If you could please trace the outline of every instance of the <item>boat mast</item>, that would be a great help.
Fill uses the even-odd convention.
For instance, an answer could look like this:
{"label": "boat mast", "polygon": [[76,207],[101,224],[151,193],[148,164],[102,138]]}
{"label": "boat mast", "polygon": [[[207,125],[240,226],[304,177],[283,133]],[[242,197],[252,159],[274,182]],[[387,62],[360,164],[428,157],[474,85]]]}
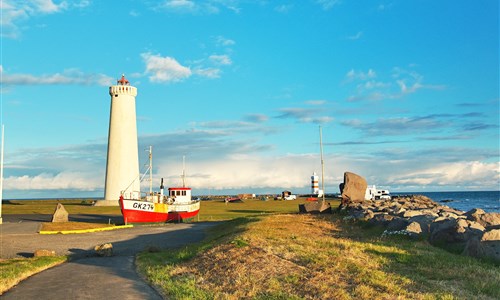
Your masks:
{"label": "boat mast", "polygon": [[150,191],[149,190],[150,195],[153,195],[153,189],[152,185],[153,181],[152,174],[152,146],[149,146],[149,175]]}
{"label": "boat mast", "polygon": [[322,196],[322,200],[325,201],[325,197],[324,180],[324,166],[323,153],[322,136],[322,128],[320,124],[319,128],[320,140],[320,150],[321,160],[321,164],[322,176],[321,174],[322,180],[322,192],[323,190]]}

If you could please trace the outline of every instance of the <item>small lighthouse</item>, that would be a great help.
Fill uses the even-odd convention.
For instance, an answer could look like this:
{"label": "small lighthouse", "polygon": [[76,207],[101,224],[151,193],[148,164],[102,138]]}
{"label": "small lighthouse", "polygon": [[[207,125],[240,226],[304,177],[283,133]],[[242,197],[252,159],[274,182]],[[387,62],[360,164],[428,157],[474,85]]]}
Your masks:
{"label": "small lighthouse", "polygon": [[137,94],[137,88],[130,85],[129,81],[122,75],[121,79],[117,81],[117,84],[109,87],[109,93],[111,97],[111,103],[108,142],[106,174],[104,196],[104,200],[97,201],[95,205],[102,206],[118,206],[119,195],[123,195],[130,199],[138,199],[140,196],[140,187],[137,131],[135,98]]}
{"label": "small lighthouse", "polygon": [[323,194],[323,189],[322,191],[319,187],[319,178],[315,171],[312,175],[311,178],[311,194],[316,196],[321,197]]}
{"label": "small lighthouse", "polygon": [[318,195],[319,193],[319,178],[316,173],[317,172],[313,172],[312,176],[311,177],[311,194]]}

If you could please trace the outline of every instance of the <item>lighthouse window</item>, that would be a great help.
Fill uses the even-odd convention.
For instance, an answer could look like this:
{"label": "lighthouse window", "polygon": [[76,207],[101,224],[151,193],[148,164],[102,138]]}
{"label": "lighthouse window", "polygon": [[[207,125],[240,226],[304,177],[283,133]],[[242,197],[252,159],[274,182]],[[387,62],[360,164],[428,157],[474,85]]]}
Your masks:
{"label": "lighthouse window", "polygon": [[182,195],[185,196],[186,196],[186,191],[182,191]]}
{"label": "lighthouse window", "polygon": [[118,94],[115,94],[115,97],[118,97]]}

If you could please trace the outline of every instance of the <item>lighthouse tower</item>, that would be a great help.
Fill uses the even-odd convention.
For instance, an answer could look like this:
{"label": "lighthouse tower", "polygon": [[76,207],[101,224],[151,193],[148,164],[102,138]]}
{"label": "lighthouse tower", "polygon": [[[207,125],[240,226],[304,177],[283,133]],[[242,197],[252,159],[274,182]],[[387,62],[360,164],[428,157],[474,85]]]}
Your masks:
{"label": "lighthouse tower", "polygon": [[138,152],[138,144],[136,118],[135,98],[137,94],[137,88],[130,85],[129,81],[122,75],[121,79],[117,81],[117,84],[110,87],[109,92],[111,99],[107,160],[104,200],[97,201],[95,205],[108,206],[117,206],[119,198],[122,193],[126,198],[133,199],[138,199],[140,196],[140,186]]}

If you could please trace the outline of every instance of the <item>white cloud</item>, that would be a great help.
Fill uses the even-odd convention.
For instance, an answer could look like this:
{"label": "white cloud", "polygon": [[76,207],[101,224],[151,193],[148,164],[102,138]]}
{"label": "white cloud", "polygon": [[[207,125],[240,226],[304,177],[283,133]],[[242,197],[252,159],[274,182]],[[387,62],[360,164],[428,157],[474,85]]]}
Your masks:
{"label": "white cloud", "polygon": [[24,175],[17,177],[11,176],[4,179],[4,188],[10,190],[59,190],[66,189],[84,191],[92,191],[103,188],[102,176],[96,177],[94,173],[66,172],[67,171],[56,174],[43,173],[33,176]]}
{"label": "white cloud", "polygon": [[211,55],[210,57],[209,55],[209,60],[214,63],[218,65],[231,65],[232,63],[231,58],[227,55]]}
{"label": "white cloud", "polygon": [[65,1],[60,2],[59,4],[55,4],[52,0],[34,0],[33,2],[36,7],[37,10],[43,13],[56,13],[68,8],[68,3]]}
{"label": "white cloud", "polygon": [[316,3],[320,5],[324,10],[328,10],[334,7],[335,5],[340,4],[341,1],[339,0],[317,0]]}
{"label": "white cloud", "polygon": [[317,106],[323,105],[328,102],[325,100],[309,100],[305,102],[307,104]]}
{"label": "white cloud", "polygon": [[321,116],[318,114],[325,114],[324,110],[317,108],[283,108],[278,110],[282,113],[277,118],[286,119],[295,119],[299,122],[304,123],[311,123],[322,124],[331,122],[335,119],[329,116]]}
{"label": "white cloud", "polygon": [[275,7],[275,11],[279,12],[280,13],[287,13],[295,6],[292,4],[283,4]]}
{"label": "white cloud", "polygon": [[194,2],[193,1],[183,0],[173,0],[169,1],[165,1],[164,6],[164,7],[169,8],[176,9],[180,9],[193,10],[196,6]]}
{"label": "white cloud", "polygon": [[349,40],[357,40],[361,38],[363,34],[363,33],[364,32],[360,31],[354,35],[348,37]]}
{"label": "white cloud", "polygon": [[211,79],[220,78],[220,76],[221,70],[217,68],[195,68],[193,71],[193,73],[202,77],[209,78]]}
{"label": "white cloud", "polygon": [[476,161],[459,162],[440,164],[415,171],[409,171],[398,175],[398,177],[393,176],[389,181],[393,184],[398,185],[423,186],[479,186],[483,185],[492,187],[497,186],[500,182],[500,163],[487,163]]}
{"label": "white cloud", "polygon": [[2,32],[2,37],[11,38],[18,38],[21,33],[21,23],[22,23],[37,15],[45,15],[59,13],[75,8],[80,9],[85,7],[90,4],[88,0],[74,1],[66,0],[68,1],[62,1],[57,4],[50,0],[2,0],[2,16],[1,20]]}
{"label": "white cloud", "polygon": [[369,69],[366,73],[362,71],[356,71],[353,69],[352,69],[348,72],[347,72],[345,76],[347,81],[360,80],[365,80],[369,79],[376,78],[377,74],[376,73],[373,69]]}
{"label": "white cloud", "polygon": [[113,78],[102,74],[86,74],[76,69],[71,69],[65,70],[61,73],[49,74],[45,74],[37,76],[30,74],[10,74],[6,72],[2,66],[0,66],[1,78],[1,83],[5,85],[56,85],[96,85],[108,86],[113,82]]}
{"label": "white cloud", "polygon": [[417,92],[422,89],[442,90],[447,87],[443,85],[439,85],[423,84],[424,77],[415,71],[413,70],[407,70],[397,67],[392,69],[390,76],[386,81],[374,80],[380,76],[371,68],[367,72],[359,71],[352,69],[346,73],[345,77],[344,84],[356,84],[356,89],[354,94],[348,97],[348,101],[374,100],[395,99],[403,97]]}
{"label": "white cloud", "polygon": [[227,47],[228,46],[232,46],[236,44],[236,42],[234,40],[226,38],[222,36],[217,36],[216,39],[216,44],[219,46],[223,46]]}
{"label": "white cloud", "polygon": [[220,11],[220,7],[224,7],[234,11],[235,9],[234,7],[226,5],[223,1],[208,1],[200,2],[202,1],[180,0],[166,0],[161,3],[154,8],[159,9],[165,11],[173,13],[186,13],[198,15],[211,14],[218,14]]}
{"label": "white cloud", "polygon": [[168,56],[164,57],[158,55],[154,55],[150,53],[142,53],[141,55],[146,65],[146,69],[145,73],[149,75],[149,79],[153,82],[178,82],[190,77],[192,74],[191,68],[183,66],[179,63],[173,58]]}

